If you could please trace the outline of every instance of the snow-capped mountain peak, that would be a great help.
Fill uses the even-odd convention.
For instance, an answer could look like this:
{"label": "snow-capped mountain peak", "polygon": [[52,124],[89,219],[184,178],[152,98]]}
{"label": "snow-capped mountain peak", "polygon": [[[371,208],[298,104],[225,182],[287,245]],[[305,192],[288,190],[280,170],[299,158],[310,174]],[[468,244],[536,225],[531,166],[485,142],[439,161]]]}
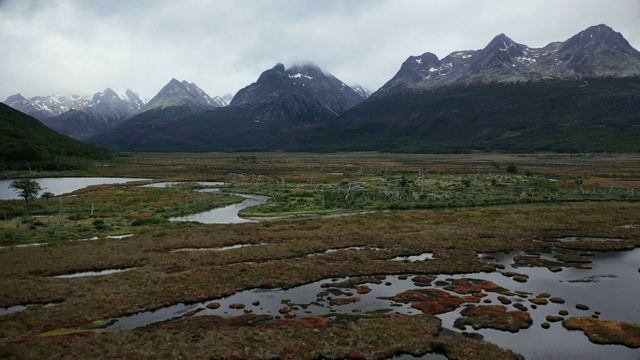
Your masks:
{"label": "snow-capped mountain peak", "polygon": [[141,111],[142,112],[157,108],[164,108],[172,106],[186,106],[195,111],[209,110],[221,106],[194,83],[190,83],[184,80],[181,82],[173,78],[160,90],[157,95],[152,98]]}
{"label": "snow-capped mountain peak", "polygon": [[440,60],[430,52],[419,56],[411,56],[404,62],[396,75],[371,97],[378,98],[405,91],[421,91],[448,86],[496,83],[506,83],[536,81],[552,79],[570,79],[607,76],[622,77],[640,74],[640,52],[629,45],[622,35],[605,25],[596,25],[588,28],[563,42],[553,42],[542,48],[533,48],[517,43],[504,34],[497,35],[483,49],[471,51],[457,51]]}
{"label": "snow-capped mountain peak", "polygon": [[358,84],[356,84],[350,87],[359,95],[364,99],[367,99],[371,94],[371,92],[366,88]]}
{"label": "snow-capped mountain peak", "polygon": [[286,70],[283,64],[278,64],[262,73],[256,82],[242,89],[234,96],[230,106],[251,106],[256,109],[252,116],[256,122],[287,122],[291,121],[309,123],[319,122],[325,119],[335,118],[339,114],[344,112],[364,100],[358,93],[331,74],[324,72],[317,65],[308,62],[301,65],[294,65]]}

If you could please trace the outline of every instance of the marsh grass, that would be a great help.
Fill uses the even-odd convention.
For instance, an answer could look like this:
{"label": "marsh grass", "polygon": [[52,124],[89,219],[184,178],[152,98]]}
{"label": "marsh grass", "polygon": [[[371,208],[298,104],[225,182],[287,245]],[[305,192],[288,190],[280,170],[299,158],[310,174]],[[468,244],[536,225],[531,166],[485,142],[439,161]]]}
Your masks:
{"label": "marsh grass", "polygon": [[[515,357],[489,344],[464,339],[430,338],[435,334],[433,317],[407,317],[398,322],[388,315],[333,327],[306,327],[298,323],[279,322],[260,328],[219,326],[212,319],[190,318],[161,327],[124,332],[84,334],[81,330],[98,320],[150,310],[178,303],[194,303],[224,297],[251,288],[289,288],[324,279],[387,274],[453,274],[496,270],[495,265],[479,260],[477,253],[537,249],[554,246],[587,247],[591,250],[639,247],[640,227],[634,226],[640,217],[640,204],[629,189],[638,185],[639,157],[571,157],[517,156],[492,154],[453,156],[372,154],[258,154],[248,162],[236,154],[136,154],[119,160],[114,166],[91,169],[86,175],[146,176],[170,180],[226,181],[225,191],[264,194],[276,199],[252,214],[291,214],[368,209],[406,209],[339,218],[318,218],[224,225],[166,222],[166,218],[236,202],[240,198],[193,191],[194,183],[168,188],[145,188],[129,185],[93,186],[64,199],[64,222],[60,230],[53,228],[58,212],[55,199],[35,201],[34,212],[45,225],[32,230],[15,228],[16,220],[1,222],[0,239],[4,245],[44,241],[47,246],[0,249],[0,308],[20,304],[60,303],[56,307],[30,306],[24,311],[0,317],[0,346],[19,357],[58,357],[64,354],[76,358],[208,356],[220,357],[261,358],[276,350],[281,358],[296,358],[297,348],[318,356],[346,357],[352,350],[377,349],[371,358],[388,357],[397,352],[423,353],[436,348],[465,359],[481,348],[486,359]],[[48,275],[104,269],[136,267],[131,271],[91,278],[57,279]],[[565,237],[595,237],[625,239],[617,242],[559,243],[552,240]],[[265,243],[226,251],[170,252],[182,248],[208,248]],[[434,253],[434,260],[415,262],[389,261],[396,257],[427,253]],[[75,329],[81,333],[40,338],[35,335],[58,329]],[[72,241],[80,238],[128,233],[135,234],[130,238]],[[499,164],[516,163],[519,175],[507,174]],[[541,201],[518,201],[522,191],[539,196]],[[0,205],[8,212],[23,205],[4,200]],[[439,205],[428,197],[419,197],[423,191],[446,199]],[[354,182],[363,182],[361,191],[347,187]],[[421,330],[425,341],[410,342]],[[347,249],[357,247],[362,249],[323,253],[330,249]],[[562,199],[544,200],[552,192]],[[586,176],[581,188],[574,179]],[[501,200],[491,204],[491,195]]]}
{"label": "marsh grass", "polygon": [[[21,219],[15,217],[0,223],[1,234],[0,245],[13,245],[28,242],[48,241],[52,242],[96,236],[117,235],[132,232],[134,227],[142,227],[162,224],[171,228],[168,219],[172,217],[195,213],[241,201],[242,197],[215,193],[197,192],[193,190],[201,187],[195,184],[186,183],[178,186],[163,188],[154,188],[142,187],[136,184],[108,185],[93,186],[76,191],[69,196],[61,196],[50,200],[44,199],[36,200],[33,211],[37,221],[35,229],[28,231],[25,226],[19,226]],[[14,201],[2,201],[7,212],[14,211]]]}

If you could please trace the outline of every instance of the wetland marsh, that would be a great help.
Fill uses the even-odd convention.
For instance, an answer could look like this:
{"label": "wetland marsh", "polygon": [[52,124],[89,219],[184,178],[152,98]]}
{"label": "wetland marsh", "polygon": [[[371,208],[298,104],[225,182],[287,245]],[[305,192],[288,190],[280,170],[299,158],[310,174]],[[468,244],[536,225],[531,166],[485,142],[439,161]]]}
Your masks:
{"label": "wetland marsh", "polygon": [[[174,186],[139,187],[147,182],[90,186],[69,196],[36,200],[32,210],[37,222],[30,230],[22,223],[23,204],[18,200],[0,201],[5,218],[0,227],[0,350],[4,358],[97,358],[344,359],[386,359],[394,356],[459,359],[551,359],[561,357],[637,359],[639,354],[640,238],[640,155],[422,155],[365,153],[343,154],[271,154],[136,154],[118,159],[111,166],[91,168],[86,174],[60,173],[45,176],[118,176],[151,179]],[[261,221],[225,224],[170,221],[174,218],[241,203],[246,195],[269,201],[240,211],[240,215]],[[65,278],[77,274],[101,274]]]}

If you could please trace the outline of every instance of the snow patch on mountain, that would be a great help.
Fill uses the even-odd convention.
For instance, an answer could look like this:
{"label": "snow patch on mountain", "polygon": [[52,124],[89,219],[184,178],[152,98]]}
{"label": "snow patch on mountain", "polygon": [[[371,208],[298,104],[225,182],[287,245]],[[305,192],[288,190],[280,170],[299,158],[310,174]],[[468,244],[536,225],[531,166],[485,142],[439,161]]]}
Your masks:
{"label": "snow patch on mountain", "polygon": [[480,84],[538,81],[553,79],[576,79],[586,77],[620,77],[640,75],[640,52],[630,46],[623,36],[605,25],[597,25],[589,28],[563,42],[553,42],[542,48],[531,48],[525,45],[516,43],[504,34],[500,34],[493,38],[485,48],[473,51],[455,51],[441,60],[434,54],[428,53],[418,56],[410,56],[403,64],[395,76],[373,95],[374,99],[402,92],[422,91],[449,86]]}

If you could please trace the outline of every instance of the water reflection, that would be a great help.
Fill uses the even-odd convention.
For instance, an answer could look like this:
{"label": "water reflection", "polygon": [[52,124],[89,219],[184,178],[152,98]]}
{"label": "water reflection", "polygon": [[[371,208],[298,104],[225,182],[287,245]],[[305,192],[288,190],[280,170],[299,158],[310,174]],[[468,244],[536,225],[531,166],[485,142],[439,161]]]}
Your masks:
{"label": "water reflection", "polygon": [[432,253],[424,253],[419,255],[405,256],[401,256],[391,259],[391,261],[405,261],[412,262],[430,260],[434,258],[434,254]]}
{"label": "water reflection", "polygon": [[240,244],[229,246],[213,248],[199,247],[201,248],[180,248],[169,251],[172,253],[179,252],[194,252],[217,251],[225,251],[242,248],[247,247],[266,245],[268,243],[260,243],[256,244]]}
{"label": "water reflection", "polygon": [[[532,267],[516,267],[514,259],[520,252],[490,254],[493,262],[503,263],[506,271],[513,271],[530,276],[526,283],[518,282],[500,272],[457,275],[437,275],[429,288],[445,289],[452,279],[477,279],[488,280],[513,292],[520,291],[532,294],[529,298],[543,292],[565,300],[564,304],[551,303],[534,308],[530,302],[516,295],[508,296],[513,303],[507,306],[509,311],[515,310],[513,304],[525,304],[533,320],[533,326],[515,333],[511,333],[488,329],[477,330],[486,340],[534,359],[554,359],[561,358],[600,359],[604,358],[637,359],[637,351],[618,345],[597,345],[590,342],[582,332],[565,330],[560,323],[552,323],[550,329],[540,328],[546,316],[556,314],[561,310],[569,310],[569,316],[589,316],[598,310],[601,319],[640,323],[640,287],[636,286],[638,278],[637,266],[640,261],[640,249],[603,253],[594,252],[592,269],[580,269],[566,266],[561,272],[551,272],[548,268]],[[227,317],[239,316],[247,312],[273,315],[277,320],[281,315],[279,310],[286,306],[291,310],[291,314],[299,317],[322,316],[332,319],[344,314],[364,314],[385,311],[412,315],[421,313],[409,304],[394,302],[393,296],[404,291],[422,287],[409,275],[399,275],[380,278],[369,278],[356,283],[368,287],[368,292],[358,292],[353,278],[347,278],[324,280],[289,289],[255,289],[243,291],[228,297],[195,304],[177,304],[160,309],[115,319],[109,330],[130,329],[172,319],[182,318],[189,311],[197,311],[196,316],[219,315]],[[454,322],[460,315],[461,308],[438,316],[446,329],[454,329]],[[607,281],[593,282],[570,282],[569,280],[587,278],[593,276],[604,277]],[[483,301],[499,304],[498,293],[486,292]],[[357,297],[356,301],[340,305],[332,304],[331,299]],[[574,305],[583,303],[592,309],[588,311],[577,310]],[[244,309],[233,309],[230,305],[236,303],[245,304]],[[214,309],[208,307],[214,302],[220,305]],[[468,326],[466,331],[474,331]]]}
{"label": "water reflection", "polygon": [[[38,182],[44,191],[53,193],[55,195],[60,195],[94,185],[115,184],[119,184],[136,181],[149,180],[142,178],[125,178],[103,177],[63,177],[59,178],[37,178],[31,179]],[[9,180],[0,180],[0,200],[10,200],[19,199],[16,192],[8,186],[14,179]],[[183,182],[161,182],[144,185],[142,187],[162,188],[175,186]],[[224,182],[201,181],[197,183],[203,186],[217,186],[224,185]],[[217,189],[208,191],[219,191]]]}
{"label": "water reflection", "polygon": [[[143,185],[141,186],[143,187],[158,188],[173,187],[186,182],[180,181],[169,181],[167,182],[160,182]],[[194,182],[196,183],[203,186],[217,186],[224,185],[224,182],[197,181],[199,182]]]}
{"label": "water reflection", "polygon": [[245,198],[245,200],[240,203],[230,205],[225,207],[213,209],[205,212],[179,217],[170,218],[171,221],[191,221],[210,224],[223,224],[238,223],[253,222],[253,220],[246,219],[239,216],[238,213],[242,210],[249,207],[263,204],[270,198],[266,196],[254,195],[234,194]]}
{"label": "water reflection", "polygon": [[51,277],[58,278],[76,278],[81,277],[100,276],[112,274],[127,271],[134,269],[135,268],[126,268],[122,269],[108,269],[96,271],[88,271],[78,272],[67,274],[53,276]]}
{"label": "water reflection", "polygon": [[[135,181],[146,180],[148,179],[134,178],[123,178],[101,177],[70,177],[66,178],[39,178],[31,179],[38,182],[44,191],[53,193],[55,195],[59,195],[75,191],[92,185],[115,184],[125,183]],[[0,200],[10,200],[19,199],[18,195],[13,189],[9,188],[9,184],[14,180],[0,180]]]}

